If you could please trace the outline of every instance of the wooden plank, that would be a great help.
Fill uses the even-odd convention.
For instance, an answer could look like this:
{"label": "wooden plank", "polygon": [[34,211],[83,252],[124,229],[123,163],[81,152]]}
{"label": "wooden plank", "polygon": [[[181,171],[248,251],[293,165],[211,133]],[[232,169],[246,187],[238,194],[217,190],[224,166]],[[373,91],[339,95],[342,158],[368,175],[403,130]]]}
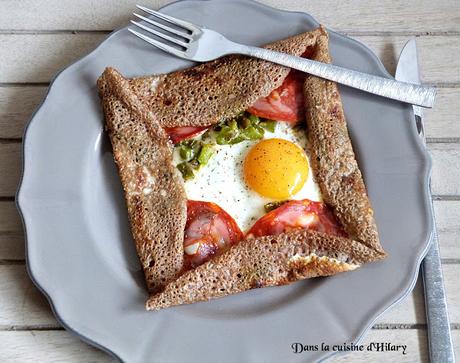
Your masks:
{"label": "wooden plank", "polygon": [[0,201],[0,260],[23,260],[25,257],[23,230],[22,224],[14,202],[6,201]]}
{"label": "wooden plank", "polygon": [[460,291],[458,281],[460,274],[460,264],[443,264],[443,273],[445,284],[449,316],[451,324],[455,324],[459,325],[460,321]]}
{"label": "wooden plank", "polygon": [[460,115],[460,92],[460,88],[438,88],[438,92],[434,109],[425,109],[424,111],[425,133],[427,138],[460,138],[460,124],[458,121],[458,115]]}
{"label": "wooden plank", "polygon": [[445,196],[456,195],[460,195],[460,170],[459,166],[460,156],[460,143],[435,143],[428,146],[433,161],[432,178],[432,190],[434,195],[441,195]]}
{"label": "wooden plank", "polygon": [[13,234],[9,233],[5,234],[0,233],[0,260],[16,261],[20,261],[24,260],[25,252],[25,248],[24,237],[22,231],[18,234]]}
{"label": "wooden plank", "polygon": [[460,201],[444,201],[440,200],[438,201],[434,201],[434,208],[440,249],[441,257],[445,259],[460,259],[460,245],[459,241],[460,231]]}
{"label": "wooden plank", "polygon": [[[56,72],[73,61],[86,54],[93,49],[105,38],[106,34],[94,33],[66,34],[60,33],[56,34],[0,34],[0,60],[0,83],[19,82],[48,82]],[[423,36],[418,38],[421,67],[424,75],[423,80],[430,83],[442,82],[460,83],[460,36]],[[405,36],[355,36],[356,39],[368,45],[382,60],[389,71],[393,74],[397,57],[402,47],[409,38]],[[439,60],[442,54],[442,61]]]}
{"label": "wooden plank", "polygon": [[[22,137],[24,128],[36,107],[40,104],[46,92],[47,87],[41,86],[16,86],[14,87],[0,87],[0,138],[18,138]],[[450,138],[460,138],[460,124],[457,120],[457,117],[460,113],[460,102],[456,102],[460,97],[460,88],[439,88],[435,108],[425,110],[425,117],[426,135],[429,139]],[[17,102],[19,98],[22,102]]]}
{"label": "wooden plank", "polygon": [[90,34],[84,33],[82,34],[18,34],[14,35],[0,34],[0,58],[2,61],[0,64],[0,83],[21,82],[49,82],[53,76],[63,68],[85,55],[95,48],[106,36],[105,34]]}
{"label": "wooden plank", "polygon": [[14,202],[8,201],[0,201],[0,234],[7,233],[11,233],[18,234],[22,232],[22,226],[20,218]]}
{"label": "wooden plank", "polygon": [[19,86],[17,87],[0,87],[0,138],[21,138],[23,134],[25,126],[34,111],[41,102],[48,88],[44,86]]}
{"label": "wooden plank", "polygon": [[0,265],[0,329],[7,329],[12,326],[48,326],[59,327],[45,298],[33,284],[27,273],[24,265]]}
{"label": "wooden plank", "polygon": [[22,224],[14,202],[6,201],[0,201],[0,260],[20,260],[24,259],[24,242]]}
{"label": "wooden plank", "polygon": [[[418,53],[422,77],[422,81],[428,83],[449,83],[460,82],[460,37],[432,36],[422,36],[417,38]],[[363,43],[372,49],[381,60],[391,75],[395,73],[397,61],[401,50],[410,37],[407,36],[354,36],[353,38]],[[442,61],[439,59],[442,53]]]}
{"label": "wooden plank", "polygon": [[[333,0],[313,1],[306,4],[304,0],[261,0],[260,2],[278,8],[295,11],[307,11],[319,21],[335,29],[344,30],[380,32],[396,31],[408,32],[459,31],[459,4],[454,0],[442,0],[438,1],[422,0],[413,0],[401,2],[396,2],[392,0],[374,0],[366,1],[346,0],[338,2]],[[94,0],[84,0],[77,2],[70,0],[49,0],[38,5],[32,0],[26,0],[19,3],[13,0],[3,0],[2,5],[3,10],[0,14],[0,29],[39,29],[43,30],[56,29],[84,29],[88,30],[103,29],[112,29],[127,23],[135,7],[136,1],[132,0],[120,2],[113,0],[98,2]],[[150,0],[148,6],[155,9],[172,1],[170,0]]]}
{"label": "wooden plank", "polygon": [[[14,331],[8,332],[2,331],[0,337],[2,344],[2,358],[8,362],[23,362],[27,361],[50,362],[62,361],[69,362],[115,362],[108,355],[82,342],[66,331]],[[406,355],[402,354],[401,349],[398,353],[393,351],[379,352],[372,351],[354,352],[335,356],[326,361],[332,363],[343,363],[352,361],[357,363],[370,362],[382,363],[391,361],[400,362],[428,362],[427,339],[426,330],[421,330],[411,329],[407,330],[372,330],[368,332],[361,343],[366,347],[373,342],[388,342],[394,345],[406,345]],[[460,355],[460,331],[456,330],[452,332],[456,356]]]}
{"label": "wooden plank", "polygon": [[0,197],[6,197],[14,196],[17,188],[21,173],[21,161],[22,155],[21,144],[17,143],[0,143],[0,170],[2,171],[0,175]]}
{"label": "wooden plank", "polygon": [[423,288],[422,283],[421,276],[419,276],[414,290],[405,297],[402,300],[391,307],[379,317],[375,323],[378,326],[384,326],[390,324],[401,324],[405,325],[420,324],[426,323],[426,316],[424,304]]}
{"label": "wooden plank", "polygon": [[65,362],[69,363],[90,362],[117,362],[107,354],[81,341],[73,335],[65,331],[0,331],[0,341],[2,342],[0,350],[3,362],[17,363],[24,362]]}

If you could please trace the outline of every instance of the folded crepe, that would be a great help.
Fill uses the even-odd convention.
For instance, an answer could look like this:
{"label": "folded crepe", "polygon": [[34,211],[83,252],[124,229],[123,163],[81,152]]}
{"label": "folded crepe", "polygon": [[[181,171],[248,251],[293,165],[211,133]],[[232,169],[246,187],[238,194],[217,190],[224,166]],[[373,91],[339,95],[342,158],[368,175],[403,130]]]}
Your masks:
{"label": "folded crepe", "polygon": [[[186,196],[182,179],[172,161],[172,146],[163,128],[193,126],[208,126],[232,117],[250,107],[261,97],[265,97],[282,84],[291,69],[276,64],[242,56],[228,56],[198,66],[164,75],[157,75],[127,80],[113,68],[107,68],[97,82],[105,115],[106,129],[110,137],[124,190],[132,231],[149,290],[152,294],[146,305],[147,309],[154,310],[176,305],[203,301],[260,287],[280,285],[315,276],[326,276],[355,269],[363,264],[384,258],[386,254],[380,244],[371,206],[349,137],[337,84],[308,75],[304,84],[304,94],[311,167],[324,199],[350,238],[337,237],[309,230],[291,231],[275,236],[266,236],[244,240],[200,266],[184,273],[183,266],[184,250],[183,245],[186,216]],[[285,39],[266,46],[271,49],[324,62],[330,62],[327,32],[322,26],[315,30]]]}

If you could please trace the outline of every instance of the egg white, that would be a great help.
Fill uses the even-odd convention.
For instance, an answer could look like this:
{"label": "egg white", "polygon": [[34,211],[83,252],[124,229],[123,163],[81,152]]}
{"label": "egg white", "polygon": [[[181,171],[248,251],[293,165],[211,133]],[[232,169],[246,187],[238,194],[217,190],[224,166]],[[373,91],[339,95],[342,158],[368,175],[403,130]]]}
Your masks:
{"label": "egg white", "polygon": [[[274,200],[261,196],[246,185],[243,174],[243,162],[250,148],[261,140],[246,141],[233,145],[215,145],[215,153],[206,166],[202,167],[196,174],[194,179],[185,182],[185,188],[188,199],[212,202],[217,204],[233,217],[243,232],[247,231],[257,220],[265,214],[264,205]],[[292,128],[291,124],[284,122],[278,122],[274,133],[265,131],[264,139],[279,138],[293,142],[305,150],[307,145],[307,139],[305,131]],[[320,190],[313,177],[311,170],[309,170],[307,180],[299,192],[290,198],[295,200],[308,199],[315,201],[322,201]],[[180,162],[180,157],[176,154],[174,158],[176,164]]]}

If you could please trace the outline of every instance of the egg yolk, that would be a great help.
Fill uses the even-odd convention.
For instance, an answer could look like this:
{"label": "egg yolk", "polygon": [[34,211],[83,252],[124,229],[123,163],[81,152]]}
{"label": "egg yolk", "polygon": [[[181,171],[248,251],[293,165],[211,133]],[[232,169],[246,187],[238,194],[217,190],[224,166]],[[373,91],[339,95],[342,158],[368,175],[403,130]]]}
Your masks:
{"label": "egg yolk", "polygon": [[292,142],[282,139],[274,138],[264,140],[253,146],[248,153],[244,161],[244,178],[249,187],[264,197],[280,200],[286,199],[291,197],[300,191],[307,179],[309,169],[307,156],[302,148]]}

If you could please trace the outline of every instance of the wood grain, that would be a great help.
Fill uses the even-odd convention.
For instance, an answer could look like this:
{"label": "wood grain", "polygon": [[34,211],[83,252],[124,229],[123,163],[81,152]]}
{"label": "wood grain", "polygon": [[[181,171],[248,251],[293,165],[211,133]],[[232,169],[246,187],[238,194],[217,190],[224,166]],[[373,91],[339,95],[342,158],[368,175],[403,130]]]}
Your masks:
{"label": "wood grain", "polygon": [[11,363],[34,362],[64,362],[68,363],[91,362],[101,362],[99,363],[112,362],[117,362],[107,354],[82,342],[75,336],[65,331],[0,331],[1,351],[2,361]]}
{"label": "wood grain", "polygon": [[26,124],[31,117],[34,111],[42,101],[45,95],[47,88],[46,86],[16,86],[14,87],[0,87],[0,138],[21,138]]}
{"label": "wood grain", "polygon": [[434,203],[434,209],[439,240],[441,257],[445,259],[455,259],[460,260],[460,245],[459,241],[460,231],[460,201],[452,200],[436,200]]}
{"label": "wood grain", "polygon": [[21,173],[21,160],[22,158],[21,153],[22,151],[21,144],[15,143],[4,143],[0,142],[0,169],[2,172],[0,175],[0,197],[7,197],[14,196],[17,188]]}
{"label": "wood grain", "polygon": [[428,139],[453,138],[460,139],[460,122],[458,122],[458,115],[460,115],[460,88],[438,88],[438,92],[434,109],[425,109],[424,111],[425,132]]}
{"label": "wood grain", "polygon": [[[31,82],[49,82],[55,73],[65,66],[86,54],[97,46],[106,36],[105,34],[95,33],[65,34],[60,33],[56,34],[0,34],[0,60],[0,83]],[[460,36],[420,36],[418,40],[420,52],[420,61],[423,72],[423,81],[430,83],[460,83]],[[388,70],[393,74],[397,57],[402,47],[409,38],[408,36],[353,36],[358,40],[369,46],[382,60]]]}
{"label": "wood grain", "polygon": [[[460,80],[460,36],[447,37],[445,36],[421,36],[417,38],[417,46],[421,72],[421,78],[424,83],[458,83]],[[394,74],[397,62],[400,52],[405,44],[410,38],[406,36],[354,36],[355,39],[363,43],[372,49],[381,60],[391,75]]]}
{"label": "wood grain", "polygon": [[24,241],[22,225],[19,215],[14,202],[8,201],[0,201],[0,260],[23,260],[25,256],[24,245]]}
{"label": "wood grain", "polygon": [[82,34],[16,34],[12,35],[4,34],[0,34],[0,60],[0,83],[21,82],[49,82],[55,74],[63,68],[69,65],[94,49],[107,36],[104,34],[84,33]]}
{"label": "wood grain", "polygon": [[[22,232],[22,225],[20,220],[19,215],[14,202],[8,201],[0,201],[0,234],[11,233],[18,234]],[[0,254],[0,259],[4,258]]]}
{"label": "wood grain", "polygon": [[[282,9],[296,11],[306,11],[313,16],[320,22],[341,31],[380,32],[455,32],[460,30],[459,3],[454,0],[441,0],[437,1],[425,0],[396,1],[390,0],[345,0],[338,2],[334,0],[309,1],[307,6],[304,0],[261,0],[265,4]],[[131,14],[135,8],[136,1],[130,0],[121,2],[114,0],[106,0],[102,2],[97,2],[93,0],[84,0],[77,2],[70,0],[50,0],[38,3],[32,0],[24,0],[19,2],[12,0],[2,0],[2,7],[5,11],[0,12],[0,29],[10,30],[15,29],[21,30],[28,29],[40,30],[63,29],[106,30],[115,28],[128,23]],[[150,0],[148,6],[155,9],[170,2],[166,0]]]}
{"label": "wood grain", "polygon": [[33,284],[27,273],[24,265],[0,265],[0,329],[7,329],[12,326],[36,326],[59,327],[45,298]]}
{"label": "wood grain", "polygon": [[434,143],[427,146],[432,157],[433,162],[432,177],[432,190],[434,195],[449,196],[456,195],[456,196],[460,195],[460,170],[459,166],[460,156],[460,143]]}
{"label": "wood grain", "polygon": [[[18,138],[22,137],[24,128],[34,111],[41,102],[47,90],[47,86],[28,86],[21,85],[12,87],[0,87],[0,138]],[[457,119],[460,114],[460,88],[439,88],[435,108],[433,109],[425,110],[425,118],[426,134],[429,139],[452,138],[460,138],[460,123]]]}

